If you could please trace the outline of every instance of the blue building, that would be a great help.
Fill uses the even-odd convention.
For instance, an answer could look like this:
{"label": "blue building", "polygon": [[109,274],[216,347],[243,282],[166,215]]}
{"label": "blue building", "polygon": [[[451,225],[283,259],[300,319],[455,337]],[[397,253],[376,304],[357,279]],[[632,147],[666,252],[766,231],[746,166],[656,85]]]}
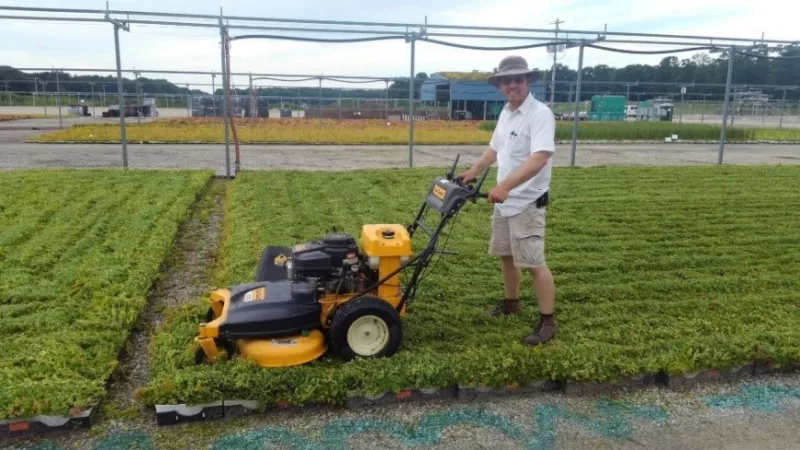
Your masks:
{"label": "blue building", "polygon": [[[422,83],[420,90],[420,100],[432,102],[448,102],[450,118],[457,120],[496,120],[506,100],[501,92],[487,81],[489,73],[474,73],[435,73]],[[546,101],[546,84],[540,81],[536,81],[530,84],[530,91],[538,101]]]}

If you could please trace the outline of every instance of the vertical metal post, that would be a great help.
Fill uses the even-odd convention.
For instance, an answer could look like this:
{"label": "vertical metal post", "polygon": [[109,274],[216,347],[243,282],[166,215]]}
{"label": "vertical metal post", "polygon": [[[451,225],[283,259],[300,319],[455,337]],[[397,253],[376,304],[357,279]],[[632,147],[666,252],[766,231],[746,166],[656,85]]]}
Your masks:
{"label": "vertical metal post", "polygon": [[93,118],[96,118],[96,102],[94,88],[95,83],[93,82],[89,84],[91,84],[92,98],[92,106],[93,110],[92,114]]}
{"label": "vertical metal post", "polygon": [[410,38],[411,51],[410,62],[409,96],[409,153],[408,157],[409,163],[409,167],[413,167],[413,157],[414,135],[414,81],[415,59],[415,50],[416,32],[412,32]]}
{"label": "vertical metal post", "polygon": [[136,81],[137,93],[137,120],[140,125],[141,123],[142,107],[141,92],[141,86],[139,80],[139,72],[135,71],[134,73]]}
{"label": "vertical metal post", "polygon": [[786,97],[786,90],[784,87],[783,92],[783,96],[781,106],[779,110],[780,111],[779,128],[782,128],[784,110],[782,109],[785,107]]}
{"label": "vertical metal post", "polygon": [[718,164],[722,164],[723,160],[725,140],[726,140],[727,122],[728,116],[729,100],[732,78],[733,68],[733,64],[736,50],[736,46],[732,46],[730,51],[727,76],[724,101],[723,106],[723,114],[721,136],[719,145]]}
{"label": "vertical metal post", "polygon": [[221,63],[223,82],[223,104],[225,151],[226,169],[226,176],[230,179],[230,152],[229,129],[229,84],[226,61],[227,57],[227,33],[223,24],[222,10],[220,7],[220,16],[219,21],[221,41]]}
{"label": "vertical metal post", "polygon": [[57,86],[56,95],[56,104],[58,109],[59,121],[59,128],[63,128],[62,115],[60,103],[60,93],[59,74],[60,70],[56,70],[56,88]]}
{"label": "vertical metal post", "polygon": [[47,107],[48,99],[46,93],[47,81],[43,80],[42,82],[43,88],[43,96],[44,114],[46,118],[47,116]]}
{"label": "vertical metal post", "polygon": [[706,100],[706,94],[703,94],[703,98],[701,106],[701,124],[705,123],[704,122],[704,115]]}
{"label": "vertical metal post", "polygon": [[685,86],[681,86],[681,98],[679,119],[679,123],[682,123],[682,118],[684,106],[684,102]]}
{"label": "vertical metal post", "polygon": [[556,42],[558,39],[559,25],[564,22],[557,18],[555,22],[551,22],[555,25],[555,35],[554,42],[552,47],[553,55],[553,63],[551,71],[551,88],[550,105],[551,111],[554,107],[555,87],[556,81],[556,75],[557,53],[557,46]]}
{"label": "vertical metal post", "polygon": [[257,104],[253,85],[252,72],[249,75],[249,82],[250,104],[250,117],[254,117],[257,116]]}
{"label": "vertical metal post", "polygon": [[216,101],[215,97],[216,93],[215,79],[216,75],[215,72],[212,71],[211,75],[212,79],[212,91],[211,95],[212,105],[213,115],[216,116]]}
{"label": "vertical metal post", "polygon": [[448,90],[449,88],[448,97],[448,122],[451,120],[453,113],[452,88],[452,80],[448,80]]}
{"label": "vertical metal post", "polygon": [[581,92],[582,74],[584,54],[584,48],[585,40],[582,39],[580,44],[578,69],[575,98],[572,137],[571,161],[570,165],[575,166],[578,128]]}
{"label": "vertical metal post", "polygon": [[115,24],[114,29],[117,75],[118,99],[119,106],[120,128],[120,132],[122,148],[123,168],[128,169],[127,150],[126,125],[125,122],[125,104],[122,79],[121,70],[121,62],[119,40],[119,26]]}
{"label": "vertical metal post", "polygon": [[484,109],[483,118],[484,122],[487,118],[487,115],[488,101],[485,100],[484,103]]}
{"label": "vertical metal post", "polygon": [[389,100],[389,83],[388,79],[386,80],[385,81],[386,85],[385,100],[385,119],[388,123],[389,119],[388,108],[390,107],[388,106]]}
{"label": "vertical metal post", "polygon": [[318,121],[318,125],[321,126],[322,116],[322,77],[320,77],[319,80],[318,101],[319,116]]}

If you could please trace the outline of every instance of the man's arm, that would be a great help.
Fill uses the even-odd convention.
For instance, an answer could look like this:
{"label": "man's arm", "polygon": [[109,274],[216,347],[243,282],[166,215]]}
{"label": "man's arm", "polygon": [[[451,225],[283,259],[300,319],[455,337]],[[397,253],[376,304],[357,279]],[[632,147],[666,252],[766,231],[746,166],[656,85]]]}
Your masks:
{"label": "man's arm", "polygon": [[490,146],[473,166],[473,167],[457,176],[466,182],[469,182],[476,178],[481,172],[496,162],[497,158],[497,152]]}
{"label": "man's arm", "polygon": [[507,199],[510,191],[537,175],[548,162],[555,151],[555,120],[552,112],[548,109],[537,114],[530,131],[531,136],[530,149],[531,154],[523,165],[519,167],[503,180],[498,183],[488,194],[488,201],[493,203],[497,202],[502,203]]}
{"label": "man's arm", "polygon": [[498,185],[506,191],[510,191],[538,174],[552,156],[552,152],[548,151],[536,151],[529,157],[525,163],[513,172]]}
{"label": "man's arm", "polygon": [[480,159],[476,162],[471,170],[474,176],[482,172],[496,162],[497,158],[497,152],[493,149],[490,146],[483,154]]}

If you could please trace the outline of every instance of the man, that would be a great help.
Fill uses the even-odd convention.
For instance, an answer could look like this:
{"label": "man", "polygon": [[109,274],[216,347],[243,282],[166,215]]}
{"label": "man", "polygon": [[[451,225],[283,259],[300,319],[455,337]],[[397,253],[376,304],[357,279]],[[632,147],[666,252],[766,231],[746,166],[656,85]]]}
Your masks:
{"label": "man", "polygon": [[551,341],[557,330],[554,314],[555,292],[553,277],[544,259],[544,240],[546,209],[551,173],[551,163],[555,148],[555,119],[551,110],[532,96],[529,86],[534,74],[523,57],[511,56],[502,60],[497,71],[489,78],[489,82],[500,90],[508,101],[501,112],[488,149],[471,169],[458,176],[466,182],[471,181],[486,168],[498,162],[497,185],[488,192],[488,202],[495,204],[491,225],[490,254],[500,257],[505,293],[505,299],[489,312],[494,316],[520,313],[519,287],[522,268],[530,274],[534,291],[538,301],[540,316],[537,326],[522,342],[527,345],[537,345]]}

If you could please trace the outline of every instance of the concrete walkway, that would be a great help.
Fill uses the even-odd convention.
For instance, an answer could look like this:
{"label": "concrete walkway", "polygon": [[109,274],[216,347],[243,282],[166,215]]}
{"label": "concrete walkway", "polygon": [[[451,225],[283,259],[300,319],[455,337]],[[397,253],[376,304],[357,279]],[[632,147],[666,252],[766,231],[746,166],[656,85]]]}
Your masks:
{"label": "concrete walkway", "polygon": [[[347,170],[358,168],[409,167],[409,150],[407,146],[334,146],[242,145],[240,149],[242,170],[294,169],[313,170]],[[35,132],[19,130],[0,132],[0,169],[60,167],[123,167],[121,144],[31,144],[19,143]],[[575,163],[580,166],[607,165],[683,165],[716,164],[718,153],[716,144],[676,144],[578,145]],[[128,167],[138,169],[156,169],[205,168],[214,169],[218,175],[226,175],[226,146],[213,144],[191,145],[155,145],[129,143],[127,147]],[[800,164],[800,145],[726,145],[724,162],[728,164]],[[461,154],[460,164],[469,164],[475,161],[484,150],[484,146],[414,146],[413,166],[446,166],[452,163],[457,154]],[[557,145],[556,166],[570,165],[571,145]],[[230,170],[234,171],[235,147],[230,145]]]}

